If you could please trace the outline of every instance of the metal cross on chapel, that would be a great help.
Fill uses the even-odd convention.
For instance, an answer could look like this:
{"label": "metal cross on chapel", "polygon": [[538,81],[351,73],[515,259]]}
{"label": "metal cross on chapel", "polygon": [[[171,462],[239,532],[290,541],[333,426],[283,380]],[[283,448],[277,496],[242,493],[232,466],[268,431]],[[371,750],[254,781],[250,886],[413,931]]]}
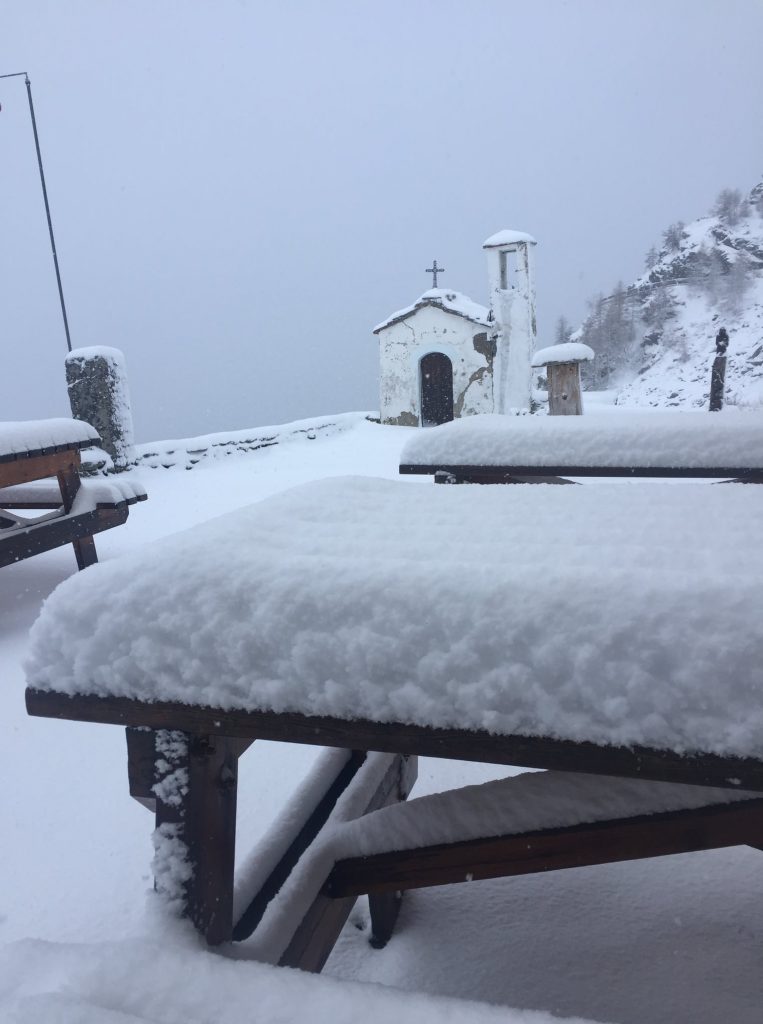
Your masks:
{"label": "metal cross on chapel", "polygon": [[445,272],[445,268],[438,267],[436,259],[435,261],[434,259],[432,268],[427,268],[425,272],[433,274],[433,282],[432,287],[437,289],[437,274]]}

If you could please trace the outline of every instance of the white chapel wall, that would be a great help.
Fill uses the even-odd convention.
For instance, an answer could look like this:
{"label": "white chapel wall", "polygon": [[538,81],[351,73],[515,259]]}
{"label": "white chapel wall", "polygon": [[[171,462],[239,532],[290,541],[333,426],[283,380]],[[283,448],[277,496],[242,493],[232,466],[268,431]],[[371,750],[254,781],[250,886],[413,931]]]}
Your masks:
{"label": "white chapel wall", "polygon": [[448,356],[453,366],[455,417],[493,412],[492,366],[493,360],[487,328],[433,306],[423,306],[405,319],[381,330],[378,335],[380,346],[380,397],[382,422],[416,427],[420,421],[419,361],[428,352],[438,352]]}

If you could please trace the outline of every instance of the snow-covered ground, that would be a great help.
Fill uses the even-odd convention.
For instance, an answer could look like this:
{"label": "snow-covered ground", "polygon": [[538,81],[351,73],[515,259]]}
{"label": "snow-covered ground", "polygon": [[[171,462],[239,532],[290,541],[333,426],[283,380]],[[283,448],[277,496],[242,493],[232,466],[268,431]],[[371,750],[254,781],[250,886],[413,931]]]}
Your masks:
{"label": "snow-covered ground", "polygon": [[[2,570],[0,577],[0,704],[4,729],[0,751],[2,843],[0,895],[0,1022],[110,1022],[316,1021],[447,1020],[547,1024],[550,1014],[626,1024],[666,1024],[673,1021],[758,1023],[763,996],[758,960],[763,935],[761,854],[744,848],[418,891],[407,895],[397,931],[385,950],[370,949],[364,907],[359,903],[320,979],[206,953],[184,925],[163,919],[151,890],[151,815],[128,797],[122,729],[28,718],[24,712],[24,669],[28,632],[46,596],[76,568],[68,546]],[[112,560],[169,534],[307,481],[333,475],[397,476],[399,451],[414,431],[369,423],[361,416],[341,418],[340,429],[283,431],[280,444],[203,460],[188,471],[182,458],[171,467],[140,470],[150,501],[132,509],[128,523],[97,538],[100,561]],[[243,858],[320,754],[309,747],[256,743],[241,761],[238,858]],[[421,765],[415,795],[504,776],[499,767],[426,760]],[[356,982],[373,982],[429,996],[408,996]],[[448,996],[498,1005],[500,1009],[444,1000]],[[405,486],[432,487],[430,480],[413,478]]]}

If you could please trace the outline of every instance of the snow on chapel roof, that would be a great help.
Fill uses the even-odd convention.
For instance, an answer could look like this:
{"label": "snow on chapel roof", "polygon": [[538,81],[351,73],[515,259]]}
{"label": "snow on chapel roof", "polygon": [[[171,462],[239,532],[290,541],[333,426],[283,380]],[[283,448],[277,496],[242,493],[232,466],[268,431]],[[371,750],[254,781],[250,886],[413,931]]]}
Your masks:
{"label": "snow on chapel roof", "polygon": [[450,289],[433,288],[425,292],[411,305],[392,314],[372,330],[374,334],[410,316],[420,309],[426,306],[433,306],[483,326],[489,326],[489,309],[475,302],[465,295]]}

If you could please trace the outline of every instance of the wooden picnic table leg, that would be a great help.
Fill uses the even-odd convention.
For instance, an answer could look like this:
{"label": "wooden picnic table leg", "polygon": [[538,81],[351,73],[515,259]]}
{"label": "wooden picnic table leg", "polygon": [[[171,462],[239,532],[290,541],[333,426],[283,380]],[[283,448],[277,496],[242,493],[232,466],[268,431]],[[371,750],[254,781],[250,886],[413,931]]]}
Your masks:
{"label": "wooden picnic table leg", "polygon": [[[80,487],[79,467],[81,460],[78,452],[72,452],[72,461],[60,469],[57,474],[65,514],[70,513],[77,493]],[[92,536],[87,536],[72,541],[78,569],[82,570],[98,561],[94,540]]]}
{"label": "wooden picnic table leg", "polygon": [[233,885],[238,759],[242,744],[226,737],[193,735],[177,731],[158,730],[156,734],[157,771],[156,798],[156,846],[155,871],[157,887],[188,916],[210,946],[230,941],[232,934]]}
{"label": "wooden picnic table leg", "polygon": [[369,893],[368,897],[371,926],[371,936],[369,940],[371,947],[378,949],[383,948],[392,936],[402,903],[403,894],[400,890],[391,892]]}
{"label": "wooden picnic table leg", "polygon": [[89,566],[97,563],[98,559],[94,539],[91,535],[72,541],[78,568],[79,570],[83,570]]}

